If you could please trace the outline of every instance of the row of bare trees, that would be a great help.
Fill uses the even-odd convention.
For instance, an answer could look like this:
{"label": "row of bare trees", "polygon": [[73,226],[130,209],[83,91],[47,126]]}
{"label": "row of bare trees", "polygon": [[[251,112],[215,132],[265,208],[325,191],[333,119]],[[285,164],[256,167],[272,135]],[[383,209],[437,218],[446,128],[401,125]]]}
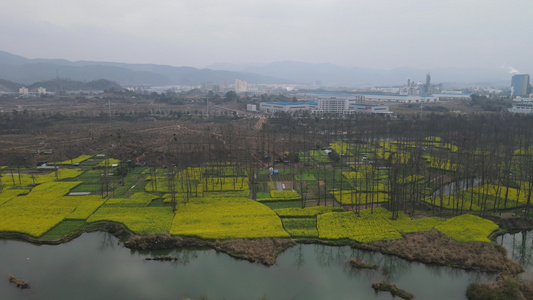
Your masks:
{"label": "row of bare trees", "polygon": [[[459,214],[480,207],[482,215],[501,207],[510,207],[511,196],[507,187],[517,187],[525,201],[524,213],[529,214],[533,189],[533,137],[533,117],[525,115],[497,114],[456,115],[452,114],[390,118],[368,114],[352,115],[341,118],[330,116],[318,117],[310,116],[298,117],[282,114],[266,121],[259,130],[253,129],[257,119],[228,120],[223,123],[201,123],[174,129],[172,134],[155,132],[143,135],[120,128],[109,134],[93,135],[90,141],[104,146],[107,154],[125,161],[145,161],[151,168],[153,190],[157,191],[158,169],[165,169],[171,200],[177,210],[179,202],[185,205],[191,197],[203,191],[216,190],[215,184],[206,180],[210,177],[223,177],[217,165],[229,166],[237,179],[247,173],[253,198],[258,190],[258,169],[267,169],[276,162],[285,164],[286,172],[292,175],[293,187],[302,193],[302,207],[309,200],[315,200],[320,205],[333,202],[330,191],[350,190],[353,210],[375,206],[378,192],[388,194],[390,208],[395,216],[401,211],[412,214],[426,196],[432,199],[433,214],[442,214],[445,207],[452,207],[452,213]],[[35,158],[23,151],[7,150],[0,157],[0,164],[8,166],[12,174],[35,163]],[[316,163],[309,151],[319,151],[337,140],[350,145],[350,152],[337,154],[327,163]],[[78,156],[83,142],[67,136],[54,155],[60,155],[55,160],[67,159]],[[482,189],[493,188],[500,197],[491,202],[489,190],[460,197],[453,193],[445,200],[446,184],[451,191],[467,190],[476,186]],[[312,187],[295,177],[310,173],[314,174],[317,183]],[[203,189],[198,189],[198,177],[187,170],[194,167],[202,167]],[[351,182],[340,174],[352,171],[359,172],[364,178]],[[395,142],[394,152],[383,148],[382,141]],[[372,168],[365,167],[362,158],[365,154],[372,158]],[[439,137],[432,140],[427,137]]]}

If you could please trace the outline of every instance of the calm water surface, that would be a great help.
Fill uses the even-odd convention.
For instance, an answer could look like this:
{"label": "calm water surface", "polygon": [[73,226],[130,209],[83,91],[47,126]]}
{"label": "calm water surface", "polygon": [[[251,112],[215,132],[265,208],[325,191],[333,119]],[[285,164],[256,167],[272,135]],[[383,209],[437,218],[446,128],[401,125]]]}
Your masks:
{"label": "calm water surface", "polygon": [[527,271],[533,272],[533,231],[523,231],[516,233],[508,233],[497,237],[496,241],[507,249],[507,255],[518,263],[522,264]]}
{"label": "calm water surface", "polygon": [[[465,293],[468,283],[492,280],[493,276],[482,273],[470,272],[444,267],[427,266],[419,263],[412,263],[394,257],[342,247],[315,245],[298,245],[287,250],[279,256],[277,264],[270,267],[235,259],[212,250],[179,250],[152,252],[133,251],[120,245],[117,239],[106,233],[99,232],[84,234],[71,242],[56,246],[42,245],[38,246],[23,242],[0,240],[0,279],[0,299],[176,299],[205,297],[212,299],[306,299],[395,299],[388,293],[375,293],[371,286],[373,282],[385,279],[414,294],[416,299],[466,299]],[[368,270],[352,269],[348,263],[349,257],[358,257],[367,262],[378,263],[380,270]],[[8,273],[28,281],[32,287],[28,290],[20,290],[8,283]],[[181,258],[177,262],[146,261],[145,258],[157,255],[169,255]]]}

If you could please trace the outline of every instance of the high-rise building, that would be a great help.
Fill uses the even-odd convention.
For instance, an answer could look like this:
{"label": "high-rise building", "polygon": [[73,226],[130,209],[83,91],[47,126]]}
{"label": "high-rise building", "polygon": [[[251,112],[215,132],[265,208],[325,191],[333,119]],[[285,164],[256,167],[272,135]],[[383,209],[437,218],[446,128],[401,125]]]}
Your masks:
{"label": "high-rise building", "polygon": [[529,74],[518,74],[512,76],[512,79],[510,91],[511,96],[527,97],[529,94],[531,90],[530,82],[530,78]]}
{"label": "high-rise building", "polygon": [[426,82],[423,88],[423,95],[426,96],[431,94],[431,77],[429,72],[426,76]]}
{"label": "high-rise building", "polygon": [[244,93],[248,91],[247,84],[247,82],[237,79],[235,81],[235,91],[237,94],[242,93]]}

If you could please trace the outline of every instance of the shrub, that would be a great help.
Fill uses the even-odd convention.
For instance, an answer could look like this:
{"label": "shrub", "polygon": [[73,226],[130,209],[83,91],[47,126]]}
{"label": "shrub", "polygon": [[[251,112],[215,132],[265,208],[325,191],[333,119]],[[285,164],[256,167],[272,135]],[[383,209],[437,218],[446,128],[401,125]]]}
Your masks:
{"label": "shrub", "polygon": [[468,242],[472,241],[489,242],[488,236],[494,231],[498,229],[498,225],[489,220],[468,214],[464,214],[450,219],[443,223],[435,226],[435,229],[449,236],[453,239],[460,242]]}

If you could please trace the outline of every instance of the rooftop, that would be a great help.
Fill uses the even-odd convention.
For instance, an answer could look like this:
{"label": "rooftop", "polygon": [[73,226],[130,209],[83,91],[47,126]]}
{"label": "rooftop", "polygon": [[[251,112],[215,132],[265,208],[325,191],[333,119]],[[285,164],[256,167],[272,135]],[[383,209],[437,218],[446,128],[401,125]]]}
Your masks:
{"label": "rooftop", "polygon": [[352,103],[349,105],[356,106],[360,106],[371,107],[380,106],[382,105],[376,104],[372,104],[356,103]]}
{"label": "rooftop", "polygon": [[284,102],[278,101],[280,102],[267,102],[265,103],[276,105],[316,105],[316,102]]}

